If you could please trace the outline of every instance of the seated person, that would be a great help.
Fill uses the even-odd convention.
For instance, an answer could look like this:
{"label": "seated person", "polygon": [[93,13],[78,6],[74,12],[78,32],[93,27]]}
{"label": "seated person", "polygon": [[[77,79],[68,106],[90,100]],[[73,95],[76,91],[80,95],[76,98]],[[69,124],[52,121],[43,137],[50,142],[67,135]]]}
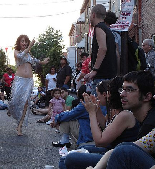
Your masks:
{"label": "seated person", "polygon": [[[115,118],[109,119],[111,120],[110,124],[106,127],[106,120],[99,108],[98,103],[99,102],[95,97],[95,96],[84,94],[84,99],[85,103],[83,103],[86,109],[89,113],[90,122],[91,130],[95,144],[95,146],[82,146],[86,149],[91,153],[80,153],[80,157],[78,153],[72,153],[67,155],[65,161],[65,167],[63,166],[64,169],[77,168],[84,169],[89,166],[95,166],[105,152],[112,148],[113,148],[118,144],[122,142],[126,141],[130,142],[131,140],[134,141],[138,138],[137,137],[139,129],[139,124],[131,112],[127,110],[122,110],[121,99],[118,90],[122,85],[123,82],[121,77],[116,77],[110,82],[110,86],[109,91],[110,95],[108,99],[109,100],[115,97],[115,99],[113,99],[113,103],[110,103],[110,110],[111,111],[107,113],[111,113],[114,111]],[[104,81],[100,83],[105,83]],[[59,164],[60,168],[62,167]]]}
{"label": "seated person", "polygon": [[[93,141],[91,132],[90,128],[90,124],[89,117],[88,113],[81,102],[76,106],[72,110],[63,112],[58,115],[56,115],[54,123],[50,126],[54,127],[58,124],[60,124],[60,130],[63,134],[61,140],[57,142],[52,142],[53,146],[58,147],[62,147],[66,145],[68,147],[72,146],[71,145],[71,143],[69,141],[69,135],[72,134],[77,140],[77,145],[79,145],[79,144]],[[77,93],[77,95],[79,99],[83,99],[82,93],[86,92],[86,86],[84,85],[82,85],[79,89]]]}
{"label": "seated person", "polygon": [[42,88],[43,87],[38,87],[38,91],[37,95],[34,99],[34,105],[37,105],[39,108],[39,102],[42,102],[40,101],[45,100],[45,95],[46,95]]}
{"label": "seated person", "polygon": [[[154,92],[154,79],[152,74],[148,71],[140,71],[138,72],[131,72],[124,76],[124,80],[123,87],[121,91],[122,103],[124,109],[128,109],[130,108],[133,112],[133,113],[136,118],[140,123],[140,129],[138,135],[138,141],[134,142],[136,144],[130,143],[124,143],[120,144],[112,150],[108,151],[103,157],[100,162],[96,165],[94,169],[100,169],[105,168],[109,169],[116,168],[127,169],[125,168],[138,169],[150,169],[155,163],[154,139],[155,117],[155,102],[153,98]],[[149,132],[153,129],[153,130],[150,134]],[[91,169],[93,167],[89,167],[88,169],[90,168]],[[130,90],[129,92],[129,88],[130,86]],[[146,134],[149,133],[148,135]]]}
{"label": "seated person", "polygon": [[109,150],[101,159],[94,168],[92,167],[87,167],[87,169],[114,169],[112,168],[124,169],[128,168],[129,169],[155,169],[155,128],[145,136],[138,140],[133,143],[124,143],[120,144],[113,149]]}
{"label": "seated person", "polygon": [[[100,99],[100,107],[104,116],[108,115],[107,114],[106,104],[105,95],[105,91],[107,91],[107,83],[100,83],[96,86],[97,94],[98,92],[98,97],[97,97],[99,101]],[[72,101],[72,107],[76,107],[78,103],[79,105],[80,101],[80,98],[78,98]],[[86,89],[87,91],[87,88]]]}
{"label": "seated person", "polygon": [[[61,90],[57,88],[55,89],[54,89],[52,93],[53,95],[52,99],[48,102],[50,102],[49,107],[49,112],[52,112],[51,117],[47,124],[53,123],[54,120],[56,115],[62,113],[60,112],[64,112],[65,110],[65,101],[66,100],[62,99],[61,94]],[[59,132],[59,125],[57,125],[56,128],[56,132]]]}
{"label": "seated person", "polygon": [[[50,107],[43,109],[34,109],[35,113],[38,114],[45,114],[47,115],[43,118],[37,121],[37,123],[45,123],[49,125],[51,122],[50,117],[51,119],[52,111],[51,112]],[[75,98],[70,95],[69,96],[69,91],[65,88],[61,88],[61,96],[65,101],[65,111],[70,110],[71,110],[72,106],[72,102]],[[53,96],[53,89],[51,92],[51,99]]]}
{"label": "seated person", "polygon": [[65,101],[65,110],[71,110],[72,108],[72,102],[75,98],[73,96],[69,95],[69,92],[66,88],[62,87],[61,90],[61,96]]}

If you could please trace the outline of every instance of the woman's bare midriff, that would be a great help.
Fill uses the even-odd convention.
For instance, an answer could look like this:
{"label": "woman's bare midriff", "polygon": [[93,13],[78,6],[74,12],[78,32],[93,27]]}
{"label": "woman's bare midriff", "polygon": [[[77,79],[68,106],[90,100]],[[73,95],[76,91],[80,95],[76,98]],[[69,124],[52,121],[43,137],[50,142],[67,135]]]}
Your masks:
{"label": "woman's bare midriff", "polygon": [[17,76],[27,78],[32,78],[33,77],[32,68],[32,67],[30,63],[26,63],[22,65],[21,65],[17,68],[16,75]]}

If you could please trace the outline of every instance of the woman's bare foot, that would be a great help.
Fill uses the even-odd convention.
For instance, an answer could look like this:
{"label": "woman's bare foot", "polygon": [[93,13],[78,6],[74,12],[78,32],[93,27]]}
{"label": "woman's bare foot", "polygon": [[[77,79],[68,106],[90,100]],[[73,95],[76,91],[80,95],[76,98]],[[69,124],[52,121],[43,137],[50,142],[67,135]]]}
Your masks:
{"label": "woman's bare foot", "polygon": [[10,112],[8,110],[7,114],[10,118],[11,115]]}
{"label": "woman's bare foot", "polygon": [[38,123],[45,123],[44,119],[41,119],[36,122]]}
{"label": "woman's bare foot", "polygon": [[18,127],[17,130],[17,134],[18,136],[22,136],[23,134],[22,135],[22,131],[21,127]]}

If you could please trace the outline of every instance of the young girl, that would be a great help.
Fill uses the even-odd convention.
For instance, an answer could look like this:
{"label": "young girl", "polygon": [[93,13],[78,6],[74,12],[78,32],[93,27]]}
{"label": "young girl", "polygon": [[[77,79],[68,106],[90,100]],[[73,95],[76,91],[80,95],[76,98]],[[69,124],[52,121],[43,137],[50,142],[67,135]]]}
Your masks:
{"label": "young girl", "polygon": [[62,99],[61,94],[61,90],[57,88],[51,91],[51,96],[53,98],[49,101],[49,105],[47,109],[35,109],[36,113],[47,113],[47,115],[43,118],[37,121],[37,123],[43,123],[47,122],[45,123],[49,125],[53,122],[56,115],[59,114],[65,110],[65,101],[66,100]]}
{"label": "young girl", "polygon": [[[65,100],[61,98],[61,90],[57,88],[55,90],[54,88],[52,95],[53,93],[53,97],[50,101],[49,106],[49,112],[51,112],[51,117],[50,121],[52,124],[55,119],[55,117],[58,113],[59,114],[65,110]],[[56,132],[58,132],[59,128],[58,124],[56,127]]]}

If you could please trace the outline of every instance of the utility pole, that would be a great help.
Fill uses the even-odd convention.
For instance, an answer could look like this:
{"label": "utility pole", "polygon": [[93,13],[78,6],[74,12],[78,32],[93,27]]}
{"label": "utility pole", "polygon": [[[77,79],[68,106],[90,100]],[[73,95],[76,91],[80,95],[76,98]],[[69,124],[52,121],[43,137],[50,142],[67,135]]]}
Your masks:
{"label": "utility pole", "polygon": [[109,0],[109,11],[111,11],[111,0]]}
{"label": "utility pole", "polygon": [[128,73],[128,46],[127,42],[128,38],[128,31],[122,31],[121,34],[121,57],[120,64],[121,68],[120,69],[121,75],[123,75],[127,73]]}

